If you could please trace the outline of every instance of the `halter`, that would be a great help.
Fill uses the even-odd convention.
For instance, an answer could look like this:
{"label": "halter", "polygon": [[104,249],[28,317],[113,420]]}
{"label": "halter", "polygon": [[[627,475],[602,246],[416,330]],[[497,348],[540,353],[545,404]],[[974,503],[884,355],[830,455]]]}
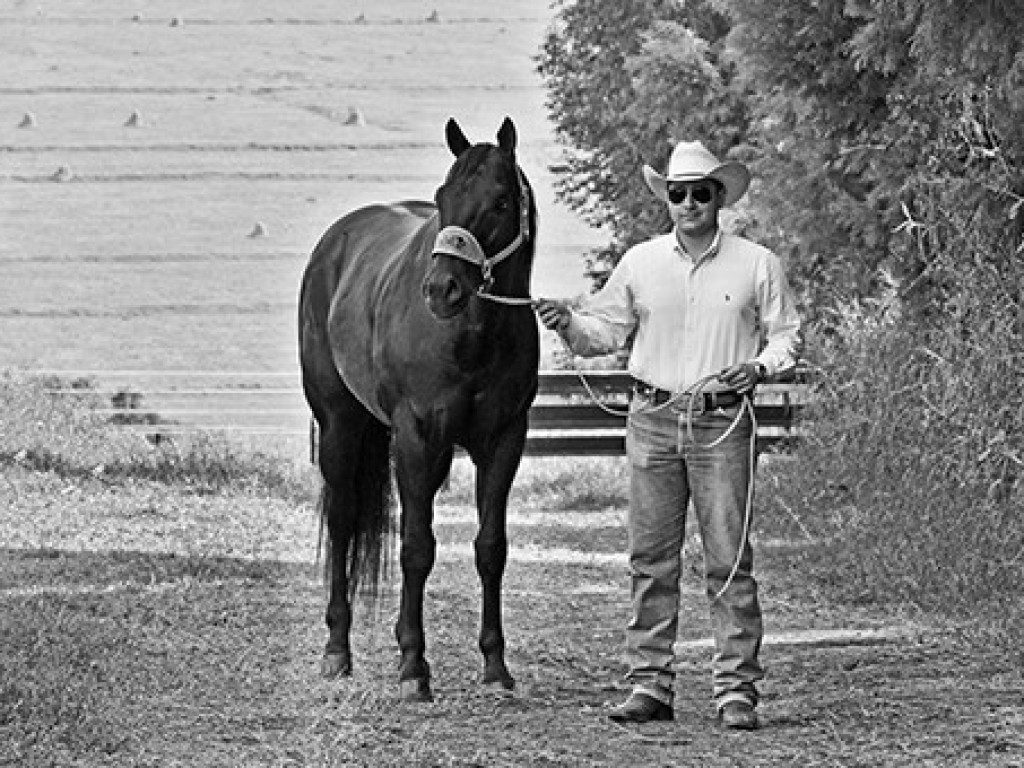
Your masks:
{"label": "halter", "polygon": [[493,267],[517,251],[530,237],[529,217],[530,213],[530,198],[524,175],[517,164],[516,170],[520,196],[519,230],[515,238],[495,255],[488,257],[476,237],[467,229],[454,225],[446,226],[438,232],[432,252],[434,256],[441,254],[449,255],[469,262],[479,267],[483,276],[483,280],[476,293],[481,297],[499,303],[511,305],[531,305],[533,300],[528,297],[503,297],[488,292],[493,283]]}

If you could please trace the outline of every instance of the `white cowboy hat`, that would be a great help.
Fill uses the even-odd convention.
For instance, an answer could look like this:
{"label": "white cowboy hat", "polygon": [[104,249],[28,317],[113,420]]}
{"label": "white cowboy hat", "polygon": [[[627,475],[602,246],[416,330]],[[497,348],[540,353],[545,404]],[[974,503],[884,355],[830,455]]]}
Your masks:
{"label": "white cowboy hat", "polygon": [[744,164],[734,161],[722,163],[699,141],[677,143],[670,157],[667,173],[663,175],[658,173],[650,166],[645,164],[642,169],[644,177],[651,191],[662,201],[668,202],[667,187],[669,181],[696,181],[707,178],[715,179],[723,185],[725,192],[723,207],[728,207],[735,203],[745,194],[751,179],[750,171]]}

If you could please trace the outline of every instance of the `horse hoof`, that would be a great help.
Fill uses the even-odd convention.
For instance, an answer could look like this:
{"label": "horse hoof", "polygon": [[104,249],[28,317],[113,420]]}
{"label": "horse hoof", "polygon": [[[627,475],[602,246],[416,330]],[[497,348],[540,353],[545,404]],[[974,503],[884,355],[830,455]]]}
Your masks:
{"label": "horse hoof", "polygon": [[330,680],[340,677],[346,677],[351,676],[352,672],[351,658],[348,654],[338,653],[325,653],[321,661],[320,673],[322,678]]}
{"label": "horse hoof", "polygon": [[433,701],[433,697],[430,687],[429,680],[420,678],[400,681],[400,694],[401,700],[408,702],[427,703]]}
{"label": "horse hoof", "polygon": [[512,691],[515,686],[514,678],[506,672],[505,674],[485,675],[480,682],[482,686],[496,690]]}

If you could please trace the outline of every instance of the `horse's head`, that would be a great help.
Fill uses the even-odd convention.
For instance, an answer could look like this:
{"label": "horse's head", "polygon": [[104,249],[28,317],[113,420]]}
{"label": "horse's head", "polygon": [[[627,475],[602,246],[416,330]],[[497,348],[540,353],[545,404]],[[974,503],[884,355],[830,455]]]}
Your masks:
{"label": "horse's head", "polygon": [[528,294],[533,250],[532,226],[533,204],[528,184],[515,160],[516,130],[511,120],[506,117],[497,134],[498,144],[471,144],[454,119],[449,120],[446,129],[447,146],[457,158],[435,198],[438,207],[439,231],[434,245],[432,263],[422,283],[422,291],[430,311],[439,319],[451,318],[465,310],[474,294],[495,286],[507,295],[523,297]]}

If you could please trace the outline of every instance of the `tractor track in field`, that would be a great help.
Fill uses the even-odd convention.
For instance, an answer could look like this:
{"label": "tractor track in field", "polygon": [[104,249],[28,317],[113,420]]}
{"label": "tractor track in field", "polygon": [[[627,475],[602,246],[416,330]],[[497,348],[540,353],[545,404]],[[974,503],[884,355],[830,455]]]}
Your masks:
{"label": "tractor track in field", "polygon": [[0,24],[38,27],[69,26],[74,27],[124,25],[227,27],[278,26],[343,27],[469,25],[502,25],[524,23],[546,23],[548,18],[536,16],[476,17],[465,16],[408,18],[383,16],[374,17],[363,14],[347,18],[324,18],[270,17],[246,19],[207,18],[186,16],[164,17],[146,17],[142,15],[100,18],[87,16],[0,16]]}
{"label": "tractor track in field", "polygon": [[323,172],[297,172],[199,171],[171,173],[130,173],[108,174],[74,173],[65,177],[59,170],[52,174],[20,174],[0,175],[0,183],[35,184],[59,183],[64,184],[147,184],[224,181],[275,181],[286,182],[309,181],[357,182],[380,184],[392,182],[421,182],[428,183],[436,178],[429,174],[374,174]]}
{"label": "tractor track in field", "polygon": [[253,314],[262,315],[275,312],[294,312],[296,306],[295,302],[257,302],[248,304],[236,303],[211,303],[207,304],[171,303],[164,305],[134,305],[123,307],[98,308],[92,307],[70,307],[59,309],[26,309],[22,308],[0,309],[0,317],[12,319],[118,318],[123,319],[163,315],[195,316],[235,314]]}
{"label": "tractor track in field", "polygon": [[391,93],[436,94],[441,90],[452,93],[467,92],[531,92],[539,89],[540,85],[514,84],[455,83],[442,86],[427,84],[379,84],[369,85],[344,81],[323,80],[304,84],[283,84],[248,86],[184,85],[104,85],[92,84],[70,85],[44,84],[29,86],[0,86],[0,96],[85,95],[147,95],[170,96],[193,95],[246,95],[257,96],[285,93],[332,90],[370,93],[376,95]]}

